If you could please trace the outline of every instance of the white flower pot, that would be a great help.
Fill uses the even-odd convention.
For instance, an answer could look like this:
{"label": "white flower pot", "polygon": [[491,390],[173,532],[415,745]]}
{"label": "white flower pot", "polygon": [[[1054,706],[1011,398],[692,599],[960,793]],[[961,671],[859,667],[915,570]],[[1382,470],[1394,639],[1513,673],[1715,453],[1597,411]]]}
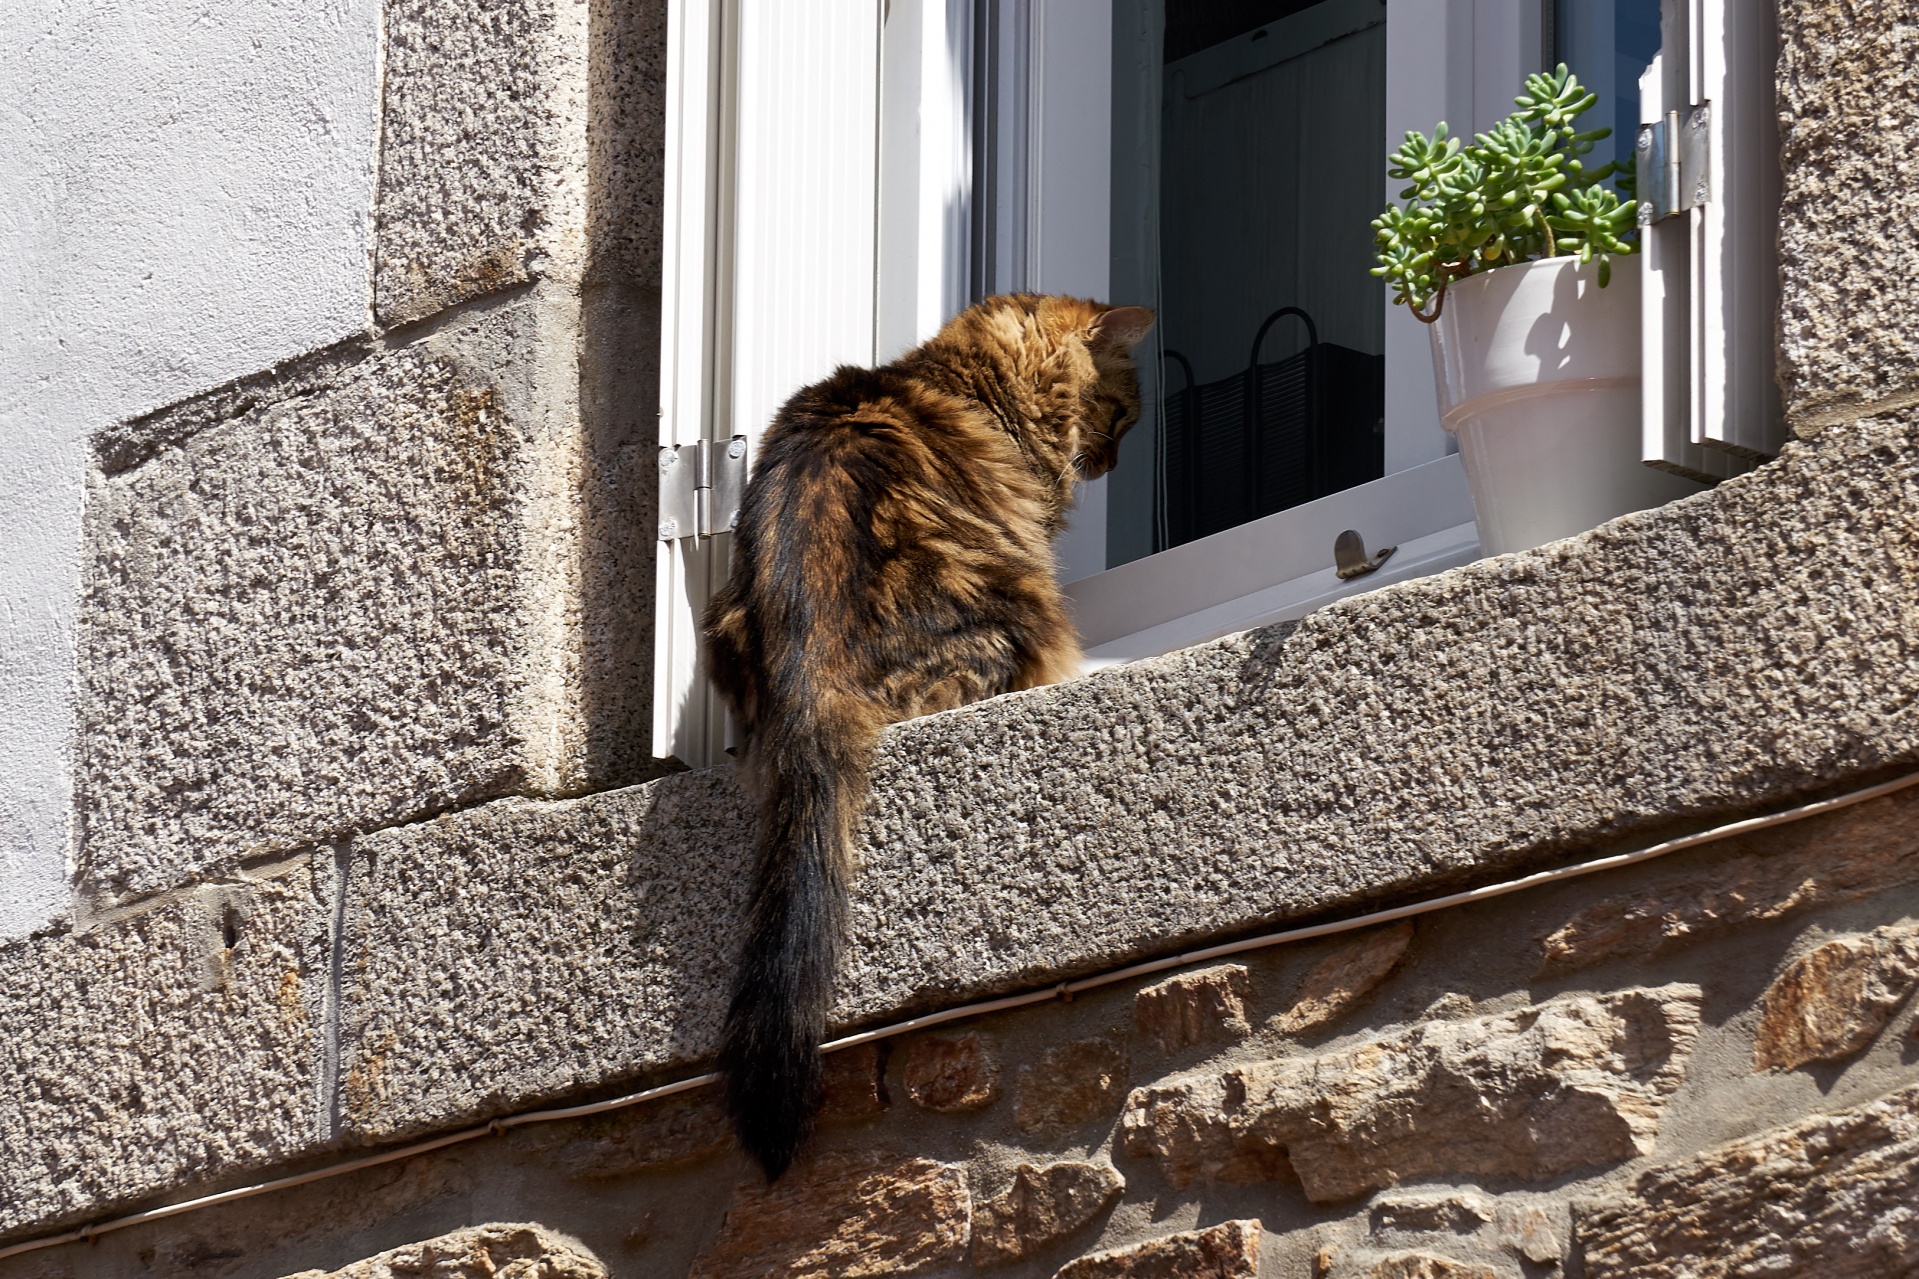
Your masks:
{"label": "white flower pot", "polygon": [[1475,509],[1481,545],[1489,555],[1522,550],[1590,529],[1614,517],[1698,492],[1703,486],[1642,463],[1639,332],[1640,276],[1638,256],[1614,258],[1609,287],[1598,287],[1598,266],[1563,257],[1499,268],[1451,284],[1431,332],[1442,424],[1456,435]]}

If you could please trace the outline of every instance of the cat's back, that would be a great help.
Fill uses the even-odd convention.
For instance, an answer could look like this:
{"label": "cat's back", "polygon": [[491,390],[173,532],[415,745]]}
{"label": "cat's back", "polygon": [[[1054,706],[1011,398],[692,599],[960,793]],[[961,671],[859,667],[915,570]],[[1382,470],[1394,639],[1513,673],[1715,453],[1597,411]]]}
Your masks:
{"label": "cat's back", "polygon": [[1015,441],[975,401],[949,393],[908,367],[889,365],[874,369],[842,367],[828,378],[793,395],[764,435],[741,514],[740,534],[748,545],[770,536],[838,544],[829,557],[892,555],[931,537],[944,545],[954,534],[991,527],[1018,545],[1017,558],[1047,551],[1045,493]]}
{"label": "cat's back", "polygon": [[796,393],[779,412],[763,439],[755,474],[771,477],[789,468],[805,474],[852,466],[849,478],[865,476],[876,468],[889,468],[897,482],[935,486],[968,476],[1022,489],[1023,465],[1017,444],[971,401],[948,393],[908,367],[889,365],[874,369],[843,366],[828,378]]}
{"label": "cat's back", "polygon": [[[758,672],[773,670],[786,643],[810,651],[809,661],[848,665],[840,682],[877,689],[888,680],[876,664],[888,653],[926,676],[885,694],[895,719],[1058,677],[1078,659],[1054,576],[1046,490],[1013,437],[979,404],[896,365],[872,369],[846,367],[792,396],[763,436],[736,530],[730,577],[709,607],[706,630],[716,678],[750,723],[758,700]],[[973,671],[949,688],[949,670]]]}

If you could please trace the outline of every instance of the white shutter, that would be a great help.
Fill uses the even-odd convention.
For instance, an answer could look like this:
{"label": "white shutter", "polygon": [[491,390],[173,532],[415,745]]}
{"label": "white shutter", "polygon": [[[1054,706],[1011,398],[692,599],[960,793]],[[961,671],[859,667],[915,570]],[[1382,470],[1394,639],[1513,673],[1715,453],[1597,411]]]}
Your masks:
{"label": "white shutter", "polygon": [[1712,199],[1701,209],[1695,239],[1694,278],[1699,282],[1695,326],[1701,359],[1695,415],[1699,442],[1756,460],[1776,455],[1787,438],[1776,380],[1778,288],[1777,233],[1781,186],[1774,82],[1777,57],[1776,5],[1749,0],[1692,0],[1694,100],[1711,103]]}
{"label": "white shutter", "polygon": [[739,0],[742,16],[739,35],[730,370],[730,433],[756,436],[790,395],[843,363],[870,365],[873,360],[880,3],[876,0]]}
{"label": "white shutter", "polygon": [[[684,0],[670,6],[664,239],[661,445],[758,436],[787,396],[841,364],[873,362],[880,0]],[[654,753],[696,765],[716,761],[725,743],[723,710],[697,671],[698,615],[724,572],[727,537],[662,541],[658,558]]]}
{"label": "white shutter", "polygon": [[[1741,0],[1663,0],[1661,52],[1641,79],[1641,154],[1649,143],[1684,160],[1683,177],[1665,196],[1680,212],[1642,225],[1643,299],[1644,457],[1652,465],[1709,480],[1739,473],[1778,451],[1786,436],[1774,372],[1778,281],[1775,245],[1780,186],[1773,88],[1776,34],[1774,7]],[[1660,212],[1664,182],[1642,180],[1640,198]],[[1704,137],[1703,153],[1684,136]]]}
{"label": "white shutter", "polygon": [[880,124],[879,250],[876,359],[888,362],[933,335],[943,323],[969,303],[973,205],[972,77],[976,30],[974,0],[888,0],[881,37],[882,109]]}

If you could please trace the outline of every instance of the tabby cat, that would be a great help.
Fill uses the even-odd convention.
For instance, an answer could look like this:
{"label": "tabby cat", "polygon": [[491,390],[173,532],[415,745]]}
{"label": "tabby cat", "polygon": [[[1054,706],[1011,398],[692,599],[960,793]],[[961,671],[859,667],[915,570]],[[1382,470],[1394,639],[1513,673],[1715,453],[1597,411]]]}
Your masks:
{"label": "tabby cat", "polygon": [[1075,482],[1112,469],[1120,437],[1138,416],[1138,386],[1130,352],[1152,325],[1150,310],[1021,293],[988,299],[959,314],[926,343],[881,369],[844,368],[790,398],[764,436],[732,545],[732,577],[711,602],[703,622],[708,670],[745,730],[744,758],[759,792],[760,822],[748,926],[720,1050],[728,1100],[742,1146],[776,1180],[807,1138],[821,1094],[821,1052],[846,916],[854,835],[880,730],[893,722],[1073,676],[1081,653],[1056,580],[1051,543],[1064,526]]}

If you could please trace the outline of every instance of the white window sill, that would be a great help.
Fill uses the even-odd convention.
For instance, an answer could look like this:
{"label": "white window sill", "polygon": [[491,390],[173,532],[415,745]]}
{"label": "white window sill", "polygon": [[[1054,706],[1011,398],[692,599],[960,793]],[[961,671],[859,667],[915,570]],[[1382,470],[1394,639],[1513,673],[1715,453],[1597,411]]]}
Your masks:
{"label": "white window sill", "polygon": [[[1449,456],[1069,584],[1064,590],[1072,601],[1090,671],[1162,653],[1258,626],[1296,619],[1330,602],[1468,563],[1482,557],[1469,494],[1458,456]],[[1343,582],[1333,568],[1333,544],[1340,531],[1358,529],[1370,551],[1393,544],[1399,550],[1376,572]]]}

